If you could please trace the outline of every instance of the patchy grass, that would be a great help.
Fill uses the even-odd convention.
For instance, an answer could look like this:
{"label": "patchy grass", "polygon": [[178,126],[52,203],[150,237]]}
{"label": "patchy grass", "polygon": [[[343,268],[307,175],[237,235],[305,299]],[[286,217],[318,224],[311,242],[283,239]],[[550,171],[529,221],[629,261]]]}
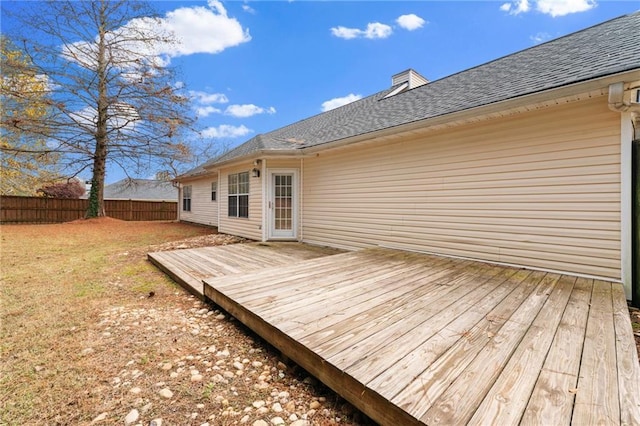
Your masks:
{"label": "patchy grass", "polygon": [[[268,407],[279,401],[315,425],[368,423],[364,417],[335,395],[305,376],[304,372],[282,364],[272,349],[236,322],[204,307],[146,261],[147,250],[175,241],[182,247],[190,241],[217,241],[206,228],[170,222],[126,222],[106,218],[53,225],[5,225],[1,226],[0,347],[0,425],[52,424],[123,424],[125,416],[136,408],[141,416],[137,423],[148,424],[153,419],[162,418],[165,424],[222,425],[238,424],[243,417],[249,416],[248,425],[259,418],[269,421],[275,413],[260,413],[251,406],[255,400],[266,401]],[[218,371],[239,373],[221,382],[210,379]],[[251,359],[242,375],[231,367],[232,363]],[[205,375],[202,382],[188,380],[196,367]],[[158,395],[162,387],[170,387],[175,396],[168,399]],[[215,358],[215,352],[227,350],[229,358]],[[280,415],[289,423],[289,411]]]}

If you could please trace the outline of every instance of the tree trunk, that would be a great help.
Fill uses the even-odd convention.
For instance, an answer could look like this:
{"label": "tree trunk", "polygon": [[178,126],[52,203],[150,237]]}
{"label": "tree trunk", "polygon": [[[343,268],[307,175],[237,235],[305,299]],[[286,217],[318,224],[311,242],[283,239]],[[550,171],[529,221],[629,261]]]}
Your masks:
{"label": "tree trunk", "polygon": [[89,199],[89,205],[86,216],[87,218],[105,216],[104,197],[104,189],[106,169],[106,161],[108,153],[108,101],[106,68],[107,64],[105,30],[106,19],[105,10],[105,2],[101,0],[100,5],[99,18],[100,22],[98,38],[97,72],[98,90],[97,107],[96,128],[95,137],[96,143],[93,161],[93,171],[92,186]]}

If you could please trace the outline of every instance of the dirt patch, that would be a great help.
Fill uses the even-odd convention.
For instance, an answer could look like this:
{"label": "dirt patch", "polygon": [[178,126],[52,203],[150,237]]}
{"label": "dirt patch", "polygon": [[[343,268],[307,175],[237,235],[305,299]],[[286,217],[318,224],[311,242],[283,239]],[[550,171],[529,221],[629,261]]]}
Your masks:
{"label": "dirt patch", "polygon": [[0,228],[3,282],[0,288],[0,424],[14,425],[31,424],[67,425],[148,424],[156,418],[169,425],[231,425],[282,420],[287,425],[353,425],[371,423],[368,419],[295,365],[285,363],[271,347],[228,315],[196,300],[145,260],[148,251],[238,242],[227,236],[212,233],[210,229],[173,222],[130,222],[101,218],[54,225],[4,225]]}

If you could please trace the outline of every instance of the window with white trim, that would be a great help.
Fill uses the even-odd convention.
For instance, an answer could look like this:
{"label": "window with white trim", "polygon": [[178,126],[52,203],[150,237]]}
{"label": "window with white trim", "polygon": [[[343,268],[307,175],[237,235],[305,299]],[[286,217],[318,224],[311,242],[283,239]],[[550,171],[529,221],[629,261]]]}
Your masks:
{"label": "window with white trim", "polygon": [[228,217],[249,218],[249,172],[241,172],[243,173],[230,174],[228,179]]}
{"label": "window with white trim", "polygon": [[185,211],[191,211],[191,209],[192,185],[187,185],[189,186],[184,186],[182,189],[182,210]]}
{"label": "window with white trim", "polygon": [[216,200],[217,202],[217,182],[215,181],[211,183],[211,201],[215,202]]}

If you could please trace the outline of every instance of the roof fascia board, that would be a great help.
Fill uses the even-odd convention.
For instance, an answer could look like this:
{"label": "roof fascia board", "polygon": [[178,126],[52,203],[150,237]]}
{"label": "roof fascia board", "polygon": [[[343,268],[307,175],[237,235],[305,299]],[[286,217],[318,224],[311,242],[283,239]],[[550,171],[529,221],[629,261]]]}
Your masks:
{"label": "roof fascia board", "polygon": [[220,162],[204,167],[206,170],[211,171],[218,169],[222,167],[231,165],[236,163],[240,163],[259,158],[270,158],[293,157],[297,157],[299,158],[305,156],[305,155],[301,149],[295,149],[291,150],[263,150],[255,151],[251,153],[228,160]]}
{"label": "roof fascia board", "polygon": [[311,154],[329,149],[391,135],[448,123],[467,120],[535,104],[541,102],[570,96],[605,88],[614,82],[634,80],[640,78],[640,69],[636,69],[603,77],[530,94],[494,103],[435,117],[412,122],[393,127],[330,142],[302,149],[307,154]]}
{"label": "roof fascia board", "polygon": [[204,173],[200,173],[196,175],[184,176],[178,176],[171,181],[176,183],[193,181],[213,176],[216,173],[210,172],[212,171],[208,171]]}

